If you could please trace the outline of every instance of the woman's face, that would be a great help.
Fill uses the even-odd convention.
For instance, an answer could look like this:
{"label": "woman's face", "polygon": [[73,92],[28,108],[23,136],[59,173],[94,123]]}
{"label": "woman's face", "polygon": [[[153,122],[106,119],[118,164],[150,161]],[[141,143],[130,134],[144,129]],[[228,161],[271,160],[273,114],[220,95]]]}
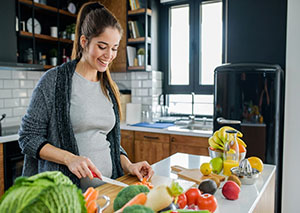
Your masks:
{"label": "woman's face", "polygon": [[[88,46],[83,52],[83,56],[87,61],[92,68],[98,70],[96,71],[105,72],[109,64],[110,63],[114,60],[117,55],[117,51],[121,37],[121,36],[119,32],[116,28],[107,27],[103,33],[96,37],[92,38]],[[87,42],[84,38],[81,42],[82,46],[85,46],[85,42]]]}

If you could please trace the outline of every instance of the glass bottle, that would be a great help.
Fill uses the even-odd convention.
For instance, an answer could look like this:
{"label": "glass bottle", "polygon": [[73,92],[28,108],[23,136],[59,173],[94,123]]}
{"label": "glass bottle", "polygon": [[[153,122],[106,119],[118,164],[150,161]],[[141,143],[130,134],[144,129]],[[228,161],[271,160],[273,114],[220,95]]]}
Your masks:
{"label": "glass bottle", "polygon": [[230,177],[231,173],[230,169],[233,167],[238,167],[239,165],[239,148],[237,140],[237,131],[233,130],[226,130],[227,137],[226,142],[224,147],[223,160],[223,174]]}

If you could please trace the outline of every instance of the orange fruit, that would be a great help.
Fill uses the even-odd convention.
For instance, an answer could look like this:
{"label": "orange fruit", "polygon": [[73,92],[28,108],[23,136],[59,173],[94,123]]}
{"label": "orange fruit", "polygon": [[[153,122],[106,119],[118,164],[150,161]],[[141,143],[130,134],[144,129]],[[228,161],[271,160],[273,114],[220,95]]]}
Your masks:
{"label": "orange fruit", "polygon": [[263,166],[264,168],[262,160],[260,158],[253,156],[254,157],[249,157],[248,160],[251,166],[251,167],[256,169],[260,172],[264,171],[263,170]]}

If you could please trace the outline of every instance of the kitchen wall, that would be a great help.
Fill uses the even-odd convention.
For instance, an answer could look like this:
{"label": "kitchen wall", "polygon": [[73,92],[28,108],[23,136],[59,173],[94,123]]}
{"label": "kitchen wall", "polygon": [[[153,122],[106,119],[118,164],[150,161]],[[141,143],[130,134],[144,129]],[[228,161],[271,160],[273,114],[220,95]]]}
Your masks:
{"label": "kitchen wall", "polygon": [[10,126],[19,125],[22,117],[25,113],[29,103],[30,98],[32,94],[33,89],[41,76],[45,72],[33,71],[27,71],[15,70],[12,68],[0,68],[0,116],[4,113],[6,114],[6,118],[2,122],[2,126]]}
{"label": "kitchen wall", "polygon": [[[28,106],[34,88],[44,71],[23,71],[11,69],[0,69],[0,115],[6,112],[6,118],[2,121],[3,126],[10,126],[19,125],[22,117],[25,113]],[[158,97],[162,92],[162,73],[158,71],[153,71],[151,72],[138,72],[116,73],[112,73],[112,77],[116,82],[120,89],[129,89],[132,93],[132,103],[138,103],[142,104],[144,110],[148,109],[150,106],[155,110],[158,103]]]}
{"label": "kitchen wall", "polygon": [[150,72],[138,72],[116,73],[112,73],[112,77],[118,85],[120,90],[125,89],[131,89],[131,97],[132,103],[138,103],[142,104],[142,109],[147,110],[150,106],[155,111],[158,104],[158,97],[162,92],[162,72],[158,71],[152,71]]}
{"label": "kitchen wall", "polygon": [[300,86],[299,82],[300,78],[300,67],[299,63],[300,55],[300,21],[300,0],[288,0],[287,30],[286,68],[286,82],[285,105],[284,139],[283,168],[283,185],[282,208],[282,212],[299,212],[299,196],[300,184],[299,179],[300,175],[299,158],[300,143],[299,142],[299,126],[300,116],[299,112],[300,102],[299,96]]}

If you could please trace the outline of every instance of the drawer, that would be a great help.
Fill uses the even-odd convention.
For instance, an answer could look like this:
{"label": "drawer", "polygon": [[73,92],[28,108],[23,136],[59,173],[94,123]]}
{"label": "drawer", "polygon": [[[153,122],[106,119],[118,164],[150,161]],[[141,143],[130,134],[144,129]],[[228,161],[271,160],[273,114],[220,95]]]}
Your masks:
{"label": "drawer", "polygon": [[121,135],[122,139],[124,139],[133,140],[134,138],[134,131],[122,130],[121,131]]}
{"label": "drawer", "polygon": [[169,143],[169,135],[167,134],[153,133],[147,132],[143,132],[135,131],[135,140],[142,140],[146,141],[149,140],[155,142],[153,141],[158,142]]}
{"label": "drawer", "polygon": [[171,133],[170,138],[170,140],[171,144],[176,143],[189,146],[201,147],[205,148],[209,146],[208,142],[208,138],[206,137],[187,136],[183,135],[172,135]]}

